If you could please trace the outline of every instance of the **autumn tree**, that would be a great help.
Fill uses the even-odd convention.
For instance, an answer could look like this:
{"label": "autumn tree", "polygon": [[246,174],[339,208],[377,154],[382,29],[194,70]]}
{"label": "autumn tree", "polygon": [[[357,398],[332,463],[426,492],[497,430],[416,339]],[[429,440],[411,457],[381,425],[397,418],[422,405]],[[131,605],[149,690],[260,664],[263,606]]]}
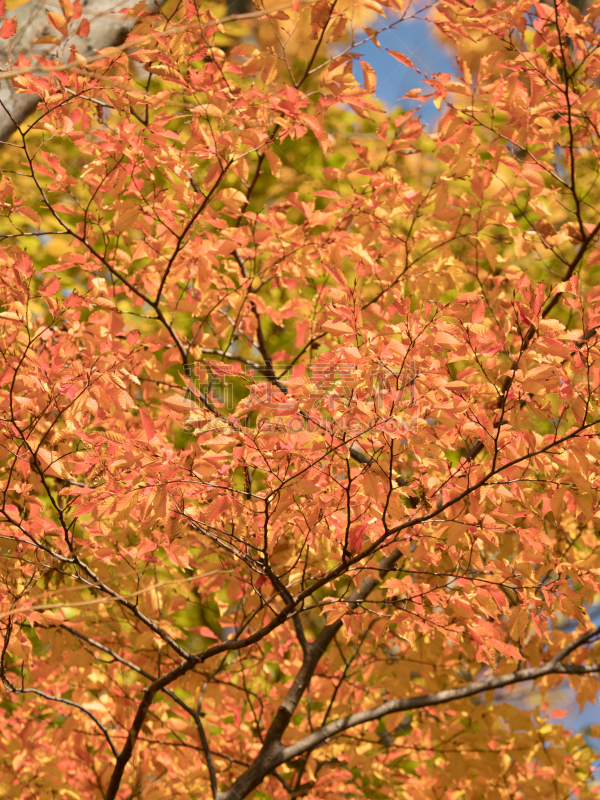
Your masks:
{"label": "autumn tree", "polygon": [[[498,799],[591,797],[594,754],[580,735],[567,736],[547,707],[555,689],[568,681],[581,704],[596,699],[600,630],[587,615],[599,589],[600,183],[600,2],[583,14],[566,3],[448,1],[432,9],[393,0],[297,0],[223,22],[228,8],[174,2],[140,21],[125,42],[87,57],[20,56],[8,73],[12,95],[41,98],[0,151],[0,460],[1,796],[26,800],[323,798]],[[426,131],[415,112],[388,112],[376,101],[376,73],[362,61],[360,82],[352,73],[364,42],[383,28],[435,11],[434,23],[461,53],[487,38],[494,41],[474,66],[459,60],[456,75],[421,75],[411,98],[434,103],[443,113],[437,131]],[[518,707],[513,696],[524,685],[540,699],[533,712]],[[256,25],[269,26],[273,43],[259,48],[249,41]],[[63,0],[63,19],[79,7]]]}

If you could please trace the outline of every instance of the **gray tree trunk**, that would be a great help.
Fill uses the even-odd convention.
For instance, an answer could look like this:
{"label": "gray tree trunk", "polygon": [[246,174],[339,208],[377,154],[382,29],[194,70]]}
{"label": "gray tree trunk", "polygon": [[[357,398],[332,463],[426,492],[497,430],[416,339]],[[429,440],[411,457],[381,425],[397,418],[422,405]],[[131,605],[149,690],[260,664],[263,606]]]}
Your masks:
{"label": "gray tree trunk", "polygon": [[[69,58],[72,45],[85,58],[92,58],[96,51],[106,47],[120,45],[135,24],[136,18],[117,13],[135,6],[138,0],[82,0],[83,11],[81,19],[69,22],[69,33],[59,44],[33,43],[38,38],[49,35],[61,38],[61,34],[50,25],[47,16],[48,11],[61,12],[58,0],[31,0],[13,11],[7,11],[6,18],[17,19],[17,33],[9,40],[0,40],[0,69],[5,72],[13,65],[19,54],[44,56],[66,62]],[[5,142],[35,109],[41,98],[37,95],[29,95],[16,92],[10,79],[5,79],[0,82],[0,142]],[[85,37],[74,35],[82,19],[87,19],[90,24],[90,33]],[[145,0],[148,10],[158,10],[160,3],[156,0]]]}

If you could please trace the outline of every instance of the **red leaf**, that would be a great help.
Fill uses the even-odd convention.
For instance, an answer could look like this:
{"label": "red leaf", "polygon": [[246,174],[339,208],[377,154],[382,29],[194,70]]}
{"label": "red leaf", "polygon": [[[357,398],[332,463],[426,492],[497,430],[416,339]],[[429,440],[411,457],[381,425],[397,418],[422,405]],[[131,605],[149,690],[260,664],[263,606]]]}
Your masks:
{"label": "red leaf", "polygon": [[151,419],[148,416],[144,410],[140,410],[140,415],[146,436],[149,443],[156,435],[155,429]]}
{"label": "red leaf", "polygon": [[46,296],[50,296],[55,294],[59,291],[60,287],[60,281],[57,277],[53,277],[44,282],[44,283],[38,290],[40,294]]}
{"label": "red leaf", "polygon": [[562,719],[567,716],[568,711],[563,709],[556,709],[551,712],[550,716],[555,719]]}
{"label": "red leaf", "polygon": [[204,637],[218,640],[218,636],[210,629],[206,626],[201,626],[197,631],[200,635]]}
{"label": "red leaf", "polygon": [[473,324],[478,324],[482,323],[485,317],[485,304],[483,299],[480,299],[473,311],[471,320]]}
{"label": "red leaf", "polygon": [[351,531],[348,538],[348,542],[350,550],[354,553],[358,553],[361,551],[363,542],[364,534],[368,526],[365,524],[363,524]]}
{"label": "red leaf", "polygon": [[17,27],[17,21],[14,19],[4,19],[0,31],[0,38],[5,39],[11,38],[16,33]]}

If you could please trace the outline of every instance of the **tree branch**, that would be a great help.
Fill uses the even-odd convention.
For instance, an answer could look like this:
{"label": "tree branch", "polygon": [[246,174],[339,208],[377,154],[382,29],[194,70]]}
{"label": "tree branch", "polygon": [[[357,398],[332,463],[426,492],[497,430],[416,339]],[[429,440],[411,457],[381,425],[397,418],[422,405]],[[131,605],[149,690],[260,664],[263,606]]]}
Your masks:
{"label": "tree branch", "polygon": [[[463,687],[405,699],[392,700],[370,709],[341,718],[326,725],[291,745],[282,749],[280,763],[284,763],[323,743],[328,739],[349,729],[381,718],[389,714],[452,702],[488,691],[523,682],[537,679],[552,674],[589,674],[600,671],[600,665],[588,667],[562,666],[560,660],[554,664],[556,657],[542,667],[519,670],[499,677],[492,677],[486,680],[474,681]],[[590,638],[599,632],[600,627],[579,638]],[[581,641],[576,647],[585,642]]]}
{"label": "tree branch", "polygon": [[[248,770],[233,783],[229,790],[219,794],[217,800],[234,800],[245,797],[260,784],[266,775],[286,760],[283,756],[284,750],[281,739],[287,728],[298,704],[309,685],[320,659],[343,624],[340,618],[333,623],[325,626],[313,642],[306,644],[302,665],[292,685],[280,706],[267,732],[261,750]],[[366,578],[358,589],[349,596],[348,605],[353,609],[363,602],[403,554],[395,548],[392,553],[381,561],[379,567],[379,580],[372,577]]]}

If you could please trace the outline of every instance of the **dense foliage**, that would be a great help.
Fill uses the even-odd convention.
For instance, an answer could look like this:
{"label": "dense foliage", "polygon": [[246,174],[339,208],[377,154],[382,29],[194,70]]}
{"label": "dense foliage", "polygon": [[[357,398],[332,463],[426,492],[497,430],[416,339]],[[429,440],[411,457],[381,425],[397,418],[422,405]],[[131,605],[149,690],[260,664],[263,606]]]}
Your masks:
{"label": "dense foliage", "polygon": [[[415,112],[386,112],[374,96],[376,75],[365,62],[360,85],[352,70],[360,44],[380,27],[429,13],[396,0],[299,3],[222,22],[218,10],[170,1],[159,16],[142,15],[126,45],[59,67],[20,60],[10,78],[20,89],[43,98],[36,114],[0,151],[0,471],[0,624],[1,630],[0,795],[25,800],[117,798],[409,798],[413,800],[563,798],[593,795],[592,750],[548,718],[549,693],[568,680],[581,704],[596,698],[600,631],[587,614],[600,590],[599,417],[600,204],[600,2],[584,15],[567,5],[451,0],[435,8],[432,24],[463,54],[476,45],[478,58],[460,62],[461,76],[422,76],[422,92],[443,112],[436,133],[425,132]],[[83,11],[64,0],[54,26],[60,35]],[[511,701],[516,684],[538,693],[534,712]]]}

